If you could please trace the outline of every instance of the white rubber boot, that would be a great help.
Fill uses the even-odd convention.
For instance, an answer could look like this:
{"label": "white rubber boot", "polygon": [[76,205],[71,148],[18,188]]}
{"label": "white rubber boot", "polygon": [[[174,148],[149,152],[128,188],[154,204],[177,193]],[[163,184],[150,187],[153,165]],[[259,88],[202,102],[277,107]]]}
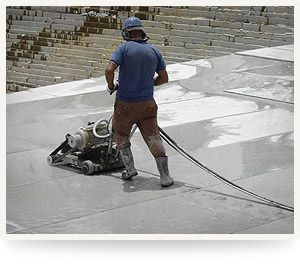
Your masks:
{"label": "white rubber boot", "polygon": [[125,166],[126,170],[126,171],[122,173],[122,177],[124,180],[128,180],[132,178],[132,177],[137,175],[138,173],[135,168],[134,166],[134,162],[132,153],[130,147],[126,147],[128,148],[121,149],[120,152],[122,159],[123,162]]}
{"label": "white rubber boot", "polygon": [[174,180],[170,177],[168,167],[168,157],[160,157],[155,159],[156,161],[157,167],[160,174],[160,182],[162,187],[168,187],[174,184]]}

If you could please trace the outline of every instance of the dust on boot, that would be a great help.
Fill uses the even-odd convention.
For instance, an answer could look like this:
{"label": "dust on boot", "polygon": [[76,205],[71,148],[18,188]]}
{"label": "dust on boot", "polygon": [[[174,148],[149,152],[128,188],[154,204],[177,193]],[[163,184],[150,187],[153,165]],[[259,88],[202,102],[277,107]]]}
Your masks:
{"label": "dust on boot", "polygon": [[160,182],[162,187],[168,187],[174,184],[174,180],[170,177],[169,173],[168,164],[168,157],[159,157],[155,159],[156,161],[157,167],[160,174]]}
{"label": "dust on boot", "polygon": [[125,166],[126,171],[122,173],[122,177],[124,180],[128,180],[137,175],[138,173],[134,166],[134,162],[132,152],[129,146],[128,148],[121,149],[120,152],[122,159],[123,162]]}

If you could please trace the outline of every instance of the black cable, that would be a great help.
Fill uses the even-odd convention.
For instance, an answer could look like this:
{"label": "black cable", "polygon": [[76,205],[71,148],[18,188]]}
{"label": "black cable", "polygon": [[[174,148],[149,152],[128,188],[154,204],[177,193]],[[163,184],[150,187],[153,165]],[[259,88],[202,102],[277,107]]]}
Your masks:
{"label": "black cable", "polygon": [[224,183],[238,190],[258,199],[263,201],[272,206],[286,210],[294,212],[294,208],[268,199],[261,196],[245,189],[237,185],[218,174],[204,165],[192,156],[175,142],[172,138],[159,127],[160,134],[163,140],[165,140],[169,145],[183,156],[200,168],[212,175],[219,180]]}

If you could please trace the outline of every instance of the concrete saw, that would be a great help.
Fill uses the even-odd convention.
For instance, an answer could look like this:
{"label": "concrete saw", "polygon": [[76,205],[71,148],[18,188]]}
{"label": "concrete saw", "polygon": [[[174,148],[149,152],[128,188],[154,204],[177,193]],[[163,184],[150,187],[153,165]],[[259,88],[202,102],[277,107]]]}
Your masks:
{"label": "concrete saw", "polygon": [[74,135],[67,134],[65,137],[65,141],[60,144],[47,158],[47,164],[54,166],[65,166],[80,169],[84,174],[89,175],[97,172],[124,167],[124,165],[119,151],[116,146],[115,137],[113,133],[113,128],[109,128],[112,117],[109,121],[105,119],[101,119],[96,122],[89,122],[86,127],[81,127],[76,131]]}

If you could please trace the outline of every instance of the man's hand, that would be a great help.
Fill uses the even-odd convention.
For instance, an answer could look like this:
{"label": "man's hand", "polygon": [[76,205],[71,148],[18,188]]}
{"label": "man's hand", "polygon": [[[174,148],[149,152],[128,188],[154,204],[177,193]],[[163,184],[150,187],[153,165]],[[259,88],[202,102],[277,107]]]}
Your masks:
{"label": "man's hand", "polygon": [[106,89],[110,94],[111,95],[116,91],[118,90],[119,86],[118,82],[115,83],[114,82],[112,87],[111,88],[108,84],[106,88]]}

